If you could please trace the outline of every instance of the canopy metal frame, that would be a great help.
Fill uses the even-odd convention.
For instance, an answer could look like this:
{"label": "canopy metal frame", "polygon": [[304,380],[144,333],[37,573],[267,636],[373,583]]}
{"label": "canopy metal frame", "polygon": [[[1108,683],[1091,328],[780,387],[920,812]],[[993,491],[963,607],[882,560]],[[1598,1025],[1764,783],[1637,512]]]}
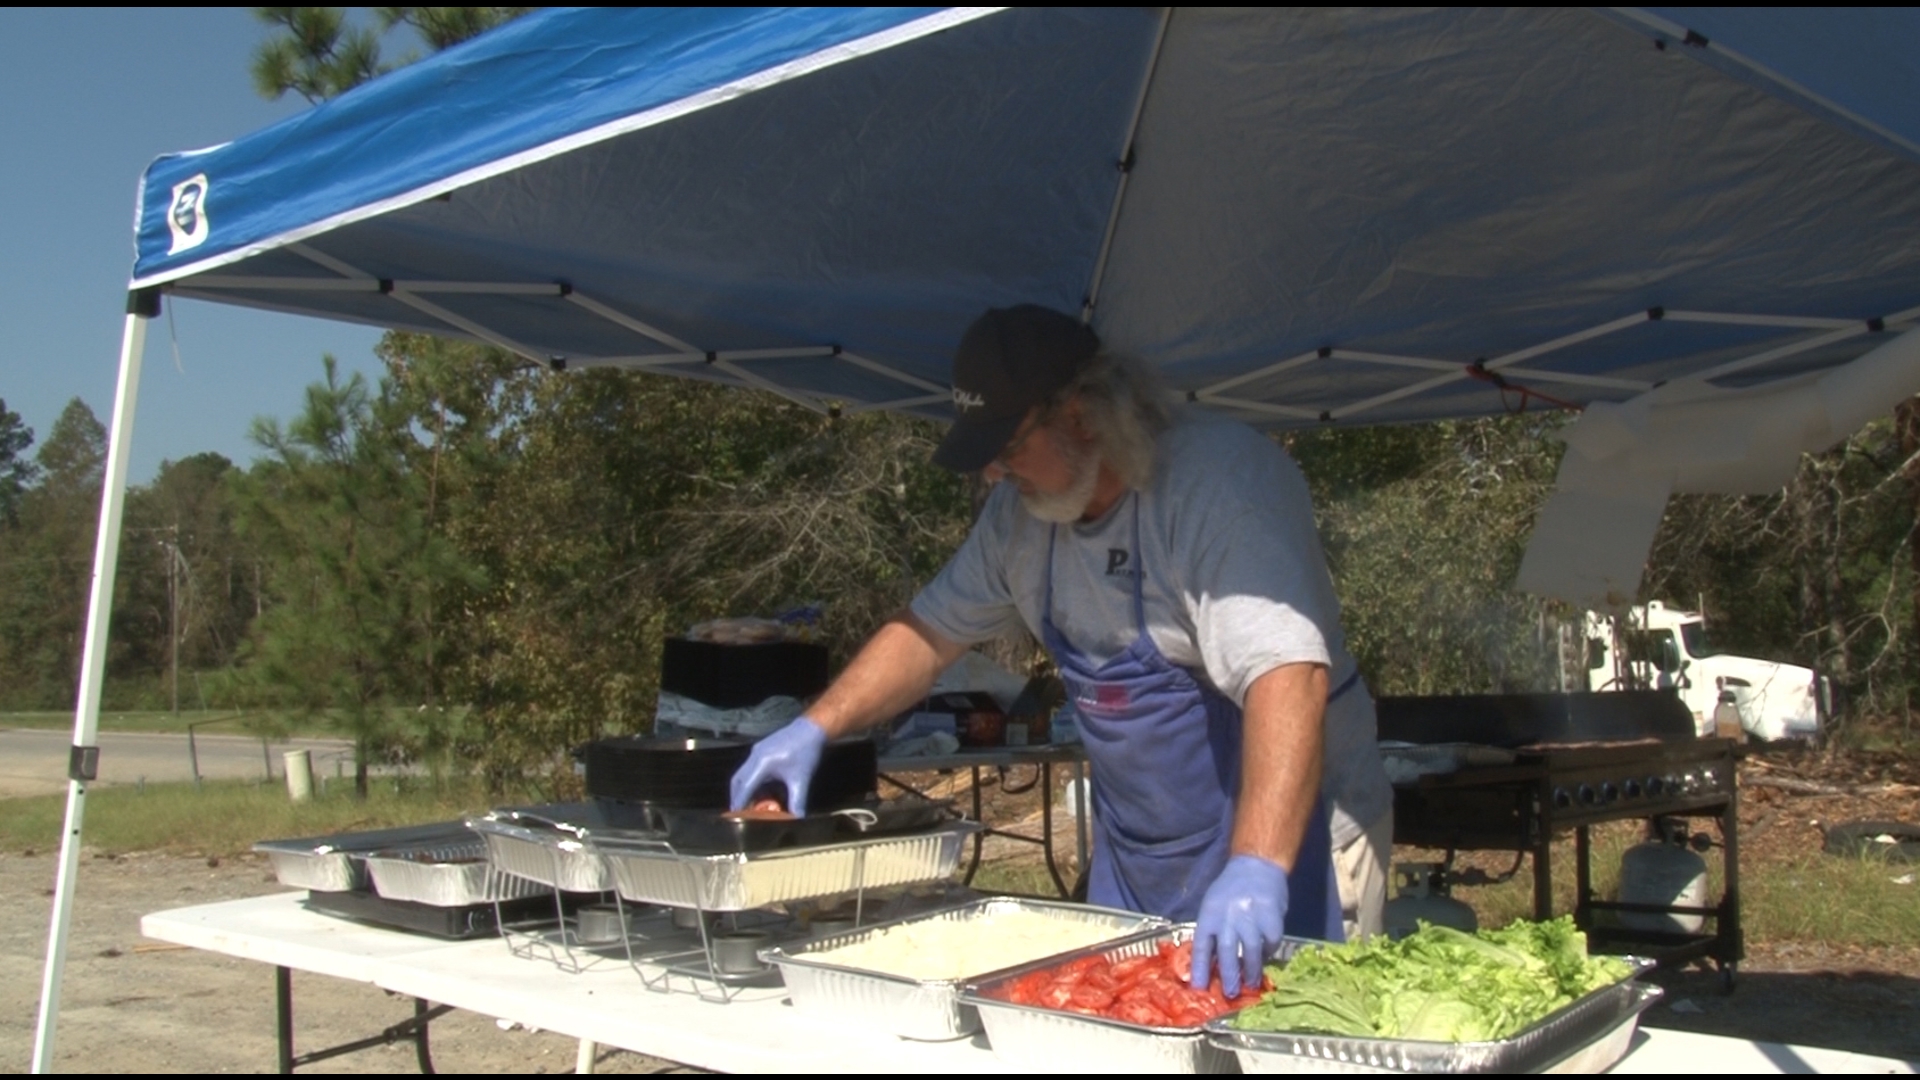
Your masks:
{"label": "canopy metal frame", "polygon": [[[382,294],[436,319],[454,331],[522,357],[531,364],[555,370],[602,368],[645,370],[704,365],[725,373],[742,385],[766,391],[822,415],[909,410],[948,401],[951,389],[831,344],[749,349],[703,349],[560,282],[384,280],[304,244],[293,244],[289,249],[342,276],[336,279],[207,275],[181,283],[197,290],[276,291],[344,291]],[[1297,421],[1335,422],[1362,419],[1386,405],[1490,375],[1515,388],[1541,383],[1570,385],[1631,396],[1653,390],[1659,382],[1520,365],[1587,342],[1657,322],[1710,324],[1780,330],[1784,340],[1771,340],[1756,351],[1686,376],[1709,383],[1865,335],[1907,330],[1920,320],[1920,304],[1880,317],[1865,320],[1786,314],[1647,309],[1500,355],[1472,362],[1326,346],[1181,393],[1186,400],[1211,407]],[[428,298],[437,295],[485,295],[557,298],[668,350],[661,352],[599,357],[550,357],[471,317],[451,311]],[[1347,406],[1325,409],[1232,394],[1237,388],[1264,383],[1287,372],[1326,362],[1361,364],[1430,374]],[[762,360],[830,357],[923,392],[911,397],[870,401],[827,398],[780,383],[743,365]],[[1099,283],[1097,271],[1089,292],[1088,315]]]}

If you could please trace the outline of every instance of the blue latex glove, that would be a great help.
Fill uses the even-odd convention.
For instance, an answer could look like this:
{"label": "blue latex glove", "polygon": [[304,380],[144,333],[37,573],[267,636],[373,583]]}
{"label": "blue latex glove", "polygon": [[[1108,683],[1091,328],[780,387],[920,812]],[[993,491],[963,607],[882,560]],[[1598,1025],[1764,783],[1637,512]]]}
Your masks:
{"label": "blue latex glove", "polygon": [[1207,989],[1217,960],[1222,990],[1229,999],[1238,996],[1243,986],[1259,987],[1265,962],[1280,945],[1289,898],[1287,872],[1278,865],[1257,855],[1234,855],[1209,888],[1200,906],[1193,943],[1190,983],[1195,990]]}
{"label": "blue latex glove", "polygon": [[743,810],[764,785],[777,782],[784,784],[788,793],[787,810],[797,816],[805,816],[809,785],[818,765],[828,737],[823,729],[804,715],[755,744],[748,759],[732,777],[730,785],[731,809]]}

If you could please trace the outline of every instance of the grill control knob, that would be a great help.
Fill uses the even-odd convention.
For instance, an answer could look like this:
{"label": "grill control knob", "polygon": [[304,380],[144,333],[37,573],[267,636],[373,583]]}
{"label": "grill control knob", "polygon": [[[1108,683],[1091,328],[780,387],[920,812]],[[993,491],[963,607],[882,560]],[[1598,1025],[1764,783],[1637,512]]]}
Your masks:
{"label": "grill control knob", "polygon": [[1645,791],[1648,797],[1658,797],[1664,792],[1664,783],[1662,778],[1657,776],[1648,776],[1645,781]]}
{"label": "grill control knob", "polygon": [[1578,787],[1577,797],[1580,803],[1585,806],[1592,807],[1597,805],[1599,801],[1598,793],[1591,785],[1583,784]]}
{"label": "grill control knob", "polygon": [[1640,797],[1642,793],[1642,789],[1641,780],[1629,778],[1623,782],[1623,790],[1625,797],[1632,799],[1636,799]]}
{"label": "grill control knob", "polygon": [[1573,805],[1573,797],[1566,787],[1556,787],[1552,795],[1554,806],[1560,809],[1570,809]]}
{"label": "grill control knob", "polygon": [[1603,804],[1610,804],[1617,801],[1621,795],[1618,788],[1613,782],[1603,782],[1600,787],[1600,797]]}

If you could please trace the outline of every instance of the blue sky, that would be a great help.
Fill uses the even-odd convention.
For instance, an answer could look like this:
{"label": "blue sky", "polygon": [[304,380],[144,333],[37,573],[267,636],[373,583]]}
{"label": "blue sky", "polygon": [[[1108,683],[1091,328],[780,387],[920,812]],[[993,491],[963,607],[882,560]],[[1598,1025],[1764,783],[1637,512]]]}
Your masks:
{"label": "blue sky", "polygon": [[[138,177],[159,154],[223,143],[307,107],[297,96],[270,103],[254,92],[247,70],[253,49],[267,34],[248,9],[6,9],[0,11],[0,193],[9,209],[5,266],[0,271],[0,398],[36,433],[36,451],[69,399],[81,397],[105,425],[110,422],[125,293],[132,257],[132,212]],[[150,482],[162,461],[214,450],[244,465],[257,454],[245,435],[255,416],[288,417],[298,408],[302,389],[322,376],[321,355],[332,352],[346,371],[377,372],[371,351],[379,331],[364,327],[183,300],[169,305],[180,358],[176,367],[167,318],[154,321],[150,332],[130,451],[132,483]]]}

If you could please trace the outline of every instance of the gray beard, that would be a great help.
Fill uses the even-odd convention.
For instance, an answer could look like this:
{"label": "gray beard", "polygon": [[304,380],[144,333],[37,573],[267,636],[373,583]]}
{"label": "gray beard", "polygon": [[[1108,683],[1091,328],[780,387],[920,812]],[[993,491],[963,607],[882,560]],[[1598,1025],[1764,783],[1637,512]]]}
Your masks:
{"label": "gray beard", "polygon": [[1021,492],[1021,500],[1028,513],[1039,520],[1055,524],[1076,522],[1082,518],[1095,493],[1099,476],[1099,458],[1097,452],[1069,444],[1063,444],[1063,452],[1072,473],[1072,480],[1067,490],[1053,494]]}

